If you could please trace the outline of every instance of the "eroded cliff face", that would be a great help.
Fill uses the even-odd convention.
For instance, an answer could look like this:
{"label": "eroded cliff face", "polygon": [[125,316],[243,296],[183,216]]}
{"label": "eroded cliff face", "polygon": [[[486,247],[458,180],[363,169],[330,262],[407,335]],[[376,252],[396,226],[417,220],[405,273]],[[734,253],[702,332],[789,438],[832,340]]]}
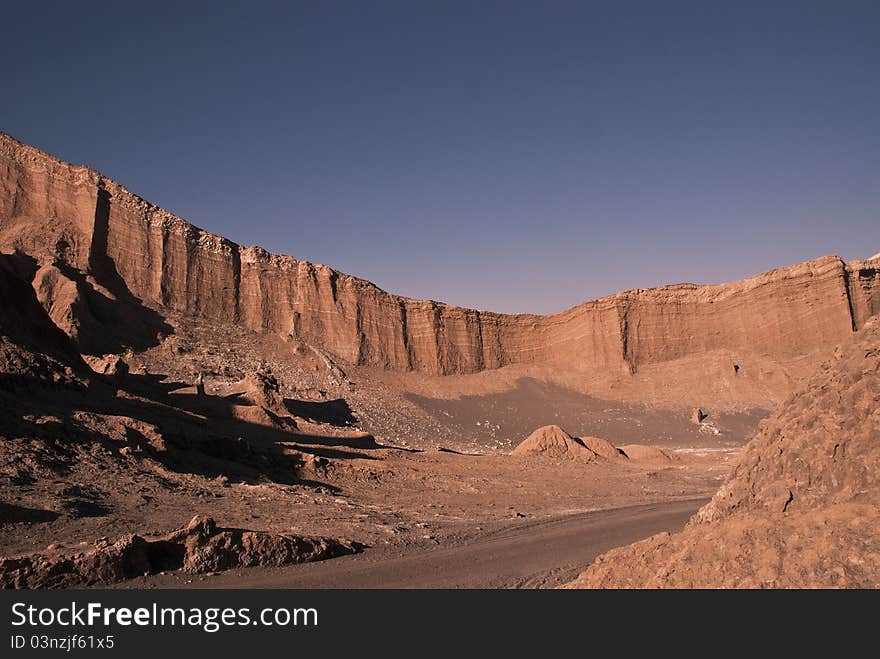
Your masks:
{"label": "eroded cliff face", "polygon": [[847,266],[846,274],[848,291],[850,298],[851,311],[854,330],[858,330],[864,327],[870,319],[880,313],[880,253],[868,259],[850,262]]}
{"label": "eroded cliff face", "polygon": [[[96,291],[98,314],[106,299],[137,299],[192,315],[302,340],[349,363],[441,375],[473,372],[513,364],[545,364],[636,373],[638,367],[717,350],[739,351],[787,360],[834,345],[880,310],[880,261],[875,259],[847,264],[837,257],[828,257],[759,275],[739,282],[713,286],[680,285],[626,292],[586,303],[552,316],[497,314],[391,295],[371,284],[324,266],[270,253],[258,247],[244,247],[197,228],[87,168],[69,165],[0,133],[0,250],[32,257],[34,269],[54,265],[86,291]],[[52,300],[44,301],[54,315],[65,315]],[[142,333],[161,326],[141,320]]]}
{"label": "eroded cliff face", "polygon": [[100,175],[88,168],[64,163],[38,150],[19,143],[0,132],[0,245],[4,252],[18,251],[31,256],[42,262],[58,259],[69,263],[78,268],[85,269],[91,245]]}

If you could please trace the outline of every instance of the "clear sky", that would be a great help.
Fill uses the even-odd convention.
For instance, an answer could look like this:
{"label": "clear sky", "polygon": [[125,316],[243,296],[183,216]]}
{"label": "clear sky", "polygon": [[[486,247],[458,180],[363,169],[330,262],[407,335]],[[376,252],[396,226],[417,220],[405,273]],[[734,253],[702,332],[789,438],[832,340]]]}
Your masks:
{"label": "clear sky", "polygon": [[76,1],[4,4],[0,42],[0,129],[71,162],[87,163],[146,198],[215,233],[363,276],[392,292],[498,311],[552,312],[618,290],[686,281],[719,282],[831,253],[859,259],[880,251],[880,1],[714,2],[413,1],[323,1],[276,3],[119,3]]}

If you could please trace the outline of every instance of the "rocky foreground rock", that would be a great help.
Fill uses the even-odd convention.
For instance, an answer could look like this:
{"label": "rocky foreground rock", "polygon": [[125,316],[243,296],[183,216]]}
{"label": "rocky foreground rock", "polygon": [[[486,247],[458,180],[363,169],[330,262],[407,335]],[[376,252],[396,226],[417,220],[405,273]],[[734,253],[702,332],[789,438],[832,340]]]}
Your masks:
{"label": "rocky foreground rock", "polygon": [[352,542],[321,537],[314,538],[289,535],[279,535],[239,529],[218,528],[212,517],[196,516],[186,527],[161,537],[149,539],[136,535],[127,535],[112,543],[104,541],[87,550],[73,551],[52,547],[45,552],[18,558],[0,558],[0,588],[65,588],[88,585],[108,584],[140,576],[166,571],[181,570],[192,573],[208,573],[243,567],[275,567],[331,558],[359,551],[360,547]]}
{"label": "rocky foreground rock", "polygon": [[673,535],[665,533],[603,555],[569,587],[773,588],[880,587],[880,327],[875,320],[844,345],[801,390],[783,403],[746,448],[734,473],[712,500],[693,517],[684,531]]}

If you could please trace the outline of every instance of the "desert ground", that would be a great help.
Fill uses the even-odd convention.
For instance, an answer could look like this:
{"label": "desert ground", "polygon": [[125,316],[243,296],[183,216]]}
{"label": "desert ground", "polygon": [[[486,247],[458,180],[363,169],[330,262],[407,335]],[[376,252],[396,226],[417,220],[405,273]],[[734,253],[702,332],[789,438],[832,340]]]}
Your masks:
{"label": "desert ground", "polygon": [[[125,355],[134,373],[95,376],[82,390],[12,393],[6,398],[4,468],[11,476],[2,488],[5,533],[2,550],[5,555],[70,554],[132,534],[156,538],[186,525],[195,514],[211,516],[224,526],[274,533],[338,538],[358,544],[358,554],[319,563],[200,574],[170,570],[122,582],[124,587],[463,587],[556,586],[570,580],[598,553],[657,532],[677,529],[717,489],[764,410],[730,413],[695,424],[691,410],[670,411],[596,400],[551,384],[523,378],[512,391],[447,400],[396,394],[385,380],[375,385],[352,372],[336,390],[310,399],[282,397],[279,373],[305,372],[300,377],[316,390],[323,373],[306,368],[299,358],[258,363],[255,372],[203,377],[204,390],[176,379],[211,358],[211,349],[184,353],[158,348],[153,352]],[[582,454],[560,455],[540,445],[532,452],[510,454],[535,425],[553,421],[593,432],[615,427],[627,454],[604,455],[582,448]],[[252,358],[268,354],[257,335],[244,338],[257,344]],[[61,444],[65,451],[53,461],[40,458],[57,453]],[[165,366],[173,377],[156,374]]]}
{"label": "desert ground", "polygon": [[678,285],[622,292],[551,316],[503,315],[396,296],[324,266],[236,244],[188,224],[86,167],[69,165],[0,133],[0,587],[228,588],[637,587],[823,587],[880,585],[877,459],[880,441],[877,359],[880,334],[872,318],[880,311],[880,255],[854,263],[830,256],[717,286]]}

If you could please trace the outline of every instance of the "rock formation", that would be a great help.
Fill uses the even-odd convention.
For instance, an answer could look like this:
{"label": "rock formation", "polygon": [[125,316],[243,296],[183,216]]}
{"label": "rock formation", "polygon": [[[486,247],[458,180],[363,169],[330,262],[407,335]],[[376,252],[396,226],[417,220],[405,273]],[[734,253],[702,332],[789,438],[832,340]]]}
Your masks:
{"label": "rock formation", "polygon": [[151,204],[87,167],[71,166],[0,133],[0,250],[28,256],[41,271],[32,280],[48,313],[78,344],[82,353],[119,352],[119,346],[107,346],[82,328],[103,317],[108,328],[125,328],[125,341],[151,345],[167,329],[147,307],[161,307],[216,321],[239,324],[252,330],[277,333],[327,352],[346,363],[436,374],[467,373],[514,364],[544,364],[627,373],[646,365],[722,350],[744,355],[764,355],[780,360],[797,358],[833,346],[880,311],[880,262],[876,259],[846,263],[837,257],[827,257],[766,273],[739,282],[709,286],[683,284],[647,290],[637,289],[582,304],[554,316],[504,315],[391,295],[363,280],[287,256],[274,255],[258,247],[244,247],[197,228]]}
{"label": "rock formation", "polygon": [[111,354],[98,357],[86,356],[85,359],[94,372],[103,375],[108,375],[118,382],[124,381],[129,372],[129,366],[120,356]]}
{"label": "rock formation", "polygon": [[0,559],[0,588],[67,588],[86,585],[107,584],[162,571],[181,570],[192,573],[208,573],[240,567],[274,567],[326,559],[357,552],[361,548],[355,543],[326,538],[312,538],[264,533],[239,529],[222,529],[209,517],[195,516],[186,527],[161,537],[148,539],[135,535],[124,536],[115,542],[99,541],[94,548],[71,553],[52,548],[43,553],[25,557]]}
{"label": "rock formation", "polygon": [[746,448],[732,476],[709,503],[693,517],[684,531],[673,536],[665,533],[603,555],[573,583],[572,587],[880,587],[880,323],[873,321],[833,354],[804,388],[783,403]]}
{"label": "rock formation", "polygon": [[68,337],[56,326],[37,300],[33,290],[21,275],[22,262],[9,255],[0,255],[0,360],[0,388],[10,389],[27,387],[33,383],[51,384],[63,381],[73,383],[88,370]]}
{"label": "rock formation", "polygon": [[702,423],[709,415],[700,408],[695,408],[692,410],[691,419],[692,423],[698,425]]}
{"label": "rock formation", "polygon": [[284,405],[278,380],[270,370],[264,369],[253,372],[248,372],[242,380],[230,386],[227,395],[235,394],[247,400],[276,414],[290,414]]}

